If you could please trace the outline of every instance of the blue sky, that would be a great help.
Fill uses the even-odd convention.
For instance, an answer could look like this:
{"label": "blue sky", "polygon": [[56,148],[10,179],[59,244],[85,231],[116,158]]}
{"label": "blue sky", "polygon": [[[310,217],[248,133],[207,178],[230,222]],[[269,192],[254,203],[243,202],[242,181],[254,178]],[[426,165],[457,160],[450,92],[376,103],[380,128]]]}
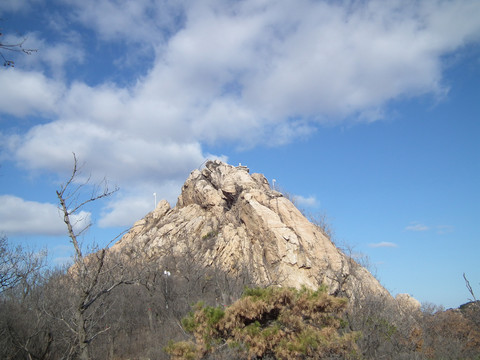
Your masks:
{"label": "blue sky", "polygon": [[310,214],[325,214],[335,230],[335,241],[354,256],[369,257],[371,269],[391,293],[409,293],[421,301],[452,307],[468,301],[469,295],[461,278],[464,271],[480,293],[479,241],[480,193],[480,2],[473,0],[378,1],[160,0],[123,1],[105,0],[23,0],[0,3],[2,43],[21,43],[39,51],[29,56],[1,51],[16,67],[0,69],[0,230],[13,242],[36,248],[48,247],[51,263],[63,263],[72,252],[56,207],[55,189],[70,175],[73,151],[83,164],[82,173],[95,181],[105,177],[121,188],[114,196],[85,210],[84,216],[95,223],[85,239],[85,246],[94,241],[102,245],[152,210],[154,192],[174,205],[181,187],[190,172],[208,158],[220,158],[232,164],[246,164],[252,172],[260,172],[295,197],[298,205]]}

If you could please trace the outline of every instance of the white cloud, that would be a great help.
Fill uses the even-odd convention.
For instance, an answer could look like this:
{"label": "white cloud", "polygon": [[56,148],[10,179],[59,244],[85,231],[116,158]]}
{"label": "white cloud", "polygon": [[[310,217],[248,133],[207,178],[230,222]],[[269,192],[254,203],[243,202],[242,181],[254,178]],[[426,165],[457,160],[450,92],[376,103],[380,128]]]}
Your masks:
{"label": "white cloud", "polygon": [[315,197],[313,196],[306,197],[299,195],[294,195],[293,198],[294,203],[298,205],[298,206],[302,206],[313,207],[317,205],[317,201]]}
{"label": "white cloud", "polygon": [[45,169],[58,172],[72,168],[72,152],[75,152],[81,161],[86,163],[86,172],[101,178],[106,175],[111,182],[127,184],[151,181],[161,182],[173,179],[184,178],[186,174],[204,161],[200,144],[196,143],[169,142],[162,139],[161,135],[149,139],[145,137],[135,136],[124,130],[99,126],[89,122],[71,122],[57,121],[32,128],[26,136],[27,140],[16,149],[16,157],[24,166],[30,169]]}
{"label": "white cloud", "polygon": [[28,65],[34,68],[38,68],[42,65],[46,65],[54,76],[56,78],[65,76],[64,68],[67,64],[70,65],[84,62],[85,54],[79,44],[71,43],[57,43],[49,46],[43,41],[37,41],[35,47],[39,51],[31,56],[22,59],[25,64],[28,59]]}
{"label": "white cloud", "polygon": [[[41,203],[32,201],[28,201],[15,196],[7,195],[0,195],[0,231],[4,232],[8,235],[51,235],[55,236],[60,235],[68,235],[67,230],[62,217],[56,205],[49,203]],[[90,213],[82,211],[77,215],[73,216],[71,220],[75,230],[82,230],[90,221]]]}
{"label": "white cloud", "polygon": [[394,247],[398,247],[398,245],[394,243],[390,242],[381,242],[377,243],[372,243],[367,246],[374,248],[390,247],[390,248]]}
{"label": "white cloud", "polygon": [[16,69],[6,69],[0,72],[0,82],[2,85],[0,88],[0,112],[22,117],[28,115],[49,114],[54,113],[56,107],[61,97],[62,92],[64,89],[63,85],[46,77],[46,76],[38,72],[29,72]]}
{"label": "white cloud", "polygon": [[[106,177],[128,191],[121,200],[111,202],[100,223],[104,225],[133,222],[148,206],[141,189],[154,190],[161,196],[170,197],[173,191],[165,190],[165,194],[155,190],[171,183],[180,184],[205,158],[203,144],[216,145],[225,141],[235,146],[278,145],[309,134],[321,123],[340,123],[352,118],[356,121],[376,121],[384,116],[389,101],[401,97],[428,94],[441,97],[448,89],[442,78],[442,57],[480,39],[480,2],[463,0],[410,2],[406,1],[324,2],[304,0],[290,2],[248,0],[237,2],[214,0],[189,1],[141,0],[120,5],[114,0],[63,0],[64,6],[70,6],[69,21],[77,21],[90,28],[104,41],[121,43],[129,53],[133,46],[154,46],[156,57],[150,69],[142,69],[135,84],[125,88],[98,78],[99,86],[90,86],[76,78],[63,83],[60,77],[48,78],[42,72],[0,71],[0,108],[2,112],[17,116],[48,114],[52,120],[5,139],[10,157],[29,170],[45,170],[68,174],[73,150],[94,176]],[[81,51],[71,53],[73,42],[46,44],[44,67],[61,67],[70,61],[88,61]],[[128,198],[135,209],[130,220],[121,210]]]}
{"label": "white cloud", "polygon": [[430,228],[426,225],[419,223],[412,223],[412,224],[406,227],[405,230],[408,231],[413,231],[417,232],[428,231]]}
{"label": "white cloud", "polygon": [[120,2],[113,0],[85,0],[80,2],[75,0],[64,0],[63,2],[71,5],[72,9],[69,18],[80,22],[84,25],[94,29],[102,39],[109,41],[114,40],[118,40],[128,42],[148,42],[157,41],[165,36],[164,33],[172,32],[180,25],[179,21],[183,7],[187,1],[171,0],[141,0],[126,2]]}
{"label": "white cloud", "polygon": [[[265,2],[269,5],[256,8],[252,2],[237,3],[227,9],[216,2],[210,3],[200,2],[187,11],[186,27],[171,38],[145,83],[145,89],[159,95],[175,107],[178,102],[188,105],[177,115],[195,118],[193,129],[198,139],[212,141],[228,138],[239,142],[252,140],[252,133],[255,141],[273,141],[278,134],[271,131],[281,125],[285,128],[297,123],[291,120],[301,118],[316,121],[342,121],[345,117],[357,114],[363,121],[372,121],[382,116],[381,107],[398,96],[411,96],[428,93],[443,95],[447,88],[441,81],[442,66],[440,56],[463,45],[467,39],[479,36],[480,21],[470,13],[475,6],[461,1],[456,6],[453,23],[464,22],[468,24],[457,28],[450,22],[440,22],[452,9],[445,5],[435,7],[369,2],[365,6],[351,9],[320,2],[299,1],[294,4]],[[445,28],[451,29],[452,33],[445,37]],[[230,121],[238,123],[233,130]]]}
{"label": "white cloud", "polygon": [[183,182],[166,182],[162,184],[155,183],[145,184],[139,189],[130,189],[120,194],[107,204],[103,212],[98,225],[102,227],[119,226],[132,226],[134,222],[143,218],[148,213],[154,210],[155,200],[153,193],[157,193],[157,203],[161,200],[165,199],[171,204],[175,205]]}
{"label": "white cloud", "polygon": [[138,220],[144,217],[149,212],[153,210],[153,197],[128,196],[130,197],[125,197],[120,200],[110,202],[109,205],[105,208],[105,212],[99,222],[100,227],[119,226],[129,226],[133,225],[132,219],[136,219]]}

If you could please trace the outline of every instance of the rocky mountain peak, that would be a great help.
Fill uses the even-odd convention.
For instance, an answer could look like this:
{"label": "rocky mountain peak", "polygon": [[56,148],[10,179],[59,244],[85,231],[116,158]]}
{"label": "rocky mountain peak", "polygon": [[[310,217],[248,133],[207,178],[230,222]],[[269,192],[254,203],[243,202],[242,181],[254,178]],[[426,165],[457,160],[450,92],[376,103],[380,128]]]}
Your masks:
{"label": "rocky mountain peak", "polygon": [[213,208],[218,207],[226,209],[231,209],[241,193],[256,191],[267,192],[271,191],[267,180],[262,174],[249,174],[249,169],[245,166],[240,165],[236,167],[229,165],[217,160],[207,162],[203,170],[194,170],[189,177],[182,188],[182,192],[177,203],[178,208],[193,204],[197,204],[203,208]]}
{"label": "rocky mountain peak", "polygon": [[274,285],[315,288],[322,284],[327,285],[331,293],[354,297],[369,292],[390,297],[388,293],[368,271],[338,249],[319,227],[313,224],[281,193],[271,188],[266,178],[260,174],[250,174],[249,169],[243,165],[233,166],[216,160],[207,162],[203,169],[193,171],[185,182],[175,207],[171,208],[167,201],[161,201],[155,210],[137,223],[113,248],[117,250],[141,249],[150,260],[177,254],[188,258],[205,267],[215,267],[234,277],[243,272],[248,272],[258,285]]}

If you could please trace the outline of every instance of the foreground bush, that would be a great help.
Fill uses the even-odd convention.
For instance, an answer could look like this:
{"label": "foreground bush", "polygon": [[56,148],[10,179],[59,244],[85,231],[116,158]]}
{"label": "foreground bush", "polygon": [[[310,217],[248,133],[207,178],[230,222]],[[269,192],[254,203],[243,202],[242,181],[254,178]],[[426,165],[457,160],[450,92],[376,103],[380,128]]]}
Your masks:
{"label": "foreground bush", "polygon": [[272,287],[264,289],[247,289],[239,300],[226,309],[205,306],[201,303],[197,304],[194,310],[182,322],[184,329],[193,334],[195,341],[185,341],[169,344],[166,349],[173,359],[198,359],[224,351],[227,346],[229,353],[235,352],[237,357],[248,358],[261,358],[284,359],[302,358],[313,359],[338,358],[349,359],[357,358],[357,348],[355,342],[360,334],[355,332],[345,332],[345,323],[341,316],[347,304],[347,300],[328,295],[323,287],[316,291],[304,288],[300,290],[289,288],[279,288]]}

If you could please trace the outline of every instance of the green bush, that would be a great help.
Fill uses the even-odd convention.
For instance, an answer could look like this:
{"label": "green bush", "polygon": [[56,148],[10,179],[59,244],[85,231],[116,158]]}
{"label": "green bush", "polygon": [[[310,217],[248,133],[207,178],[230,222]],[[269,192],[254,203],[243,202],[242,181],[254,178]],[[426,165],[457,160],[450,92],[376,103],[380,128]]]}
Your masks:
{"label": "green bush", "polygon": [[166,351],[175,359],[185,359],[192,354],[190,350],[195,349],[195,357],[199,359],[210,353],[214,353],[226,343],[249,358],[263,358],[267,356],[279,359],[303,358],[308,359],[320,359],[326,356],[340,356],[345,359],[357,357],[356,341],[360,333],[347,331],[342,315],[347,303],[346,299],[333,297],[327,294],[324,287],[315,291],[305,288],[301,289],[270,287],[263,289],[245,289],[243,297],[226,309],[201,306],[196,306],[195,312],[190,313],[182,323],[185,329],[194,334],[195,342],[180,342],[177,348],[173,343]]}

